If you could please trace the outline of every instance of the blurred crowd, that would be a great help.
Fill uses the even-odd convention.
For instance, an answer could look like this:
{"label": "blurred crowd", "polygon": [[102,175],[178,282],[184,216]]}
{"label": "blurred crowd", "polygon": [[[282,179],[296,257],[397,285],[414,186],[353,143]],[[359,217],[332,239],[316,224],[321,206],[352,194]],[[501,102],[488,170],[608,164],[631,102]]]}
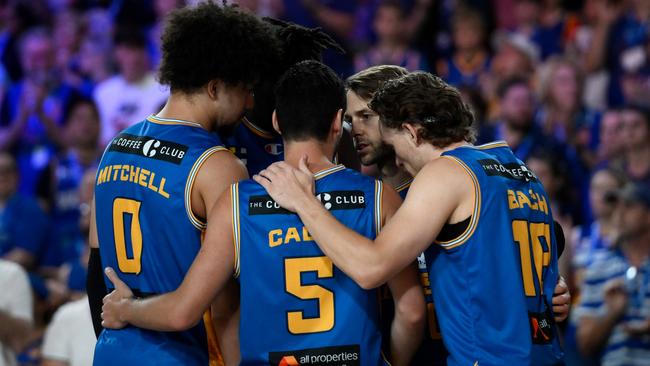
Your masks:
{"label": "blurred crowd", "polygon": [[[458,88],[475,112],[478,143],[503,139],[542,181],[552,201],[553,214],[565,230],[566,243],[561,272],[569,281],[574,301],[572,314],[564,329],[568,365],[650,365],[650,119],[650,0],[242,0],[234,2],[258,15],[276,17],[310,27],[321,27],[335,38],[347,52],[327,51],[323,60],[344,78],[371,65],[393,64],[434,73]],[[169,92],[155,81],[164,16],[175,8],[198,1],[165,0],[0,0],[0,284],[0,365],[13,364],[14,354],[22,365],[82,365],[91,363],[94,338],[84,296],[89,212],[96,166],[104,147],[118,131],[160,110]]]}

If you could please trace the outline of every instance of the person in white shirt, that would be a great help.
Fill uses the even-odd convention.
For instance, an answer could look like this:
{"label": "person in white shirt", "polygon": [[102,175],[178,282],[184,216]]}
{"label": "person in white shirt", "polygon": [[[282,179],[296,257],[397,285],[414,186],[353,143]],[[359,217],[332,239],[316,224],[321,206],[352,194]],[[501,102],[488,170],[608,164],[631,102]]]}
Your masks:
{"label": "person in white shirt", "polygon": [[0,366],[11,366],[16,365],[16,360],[15,353],[19,352],[23,347],[28,339],[32,328],[33,316],[33,302],[31,290],[27,275],[21,266],[15,263],[6,260],[0,259],[0,302]]}
{"label": "person in white shirt", "polygon": [[115,59],[118,65],[119,73],[97,85],[94,94],[94,98],[100,112],[101,126],[101,144],[106,145],[120,131],[139,121],[143,120],[149,115],[159,110],[166,100],[169,94],[168,89],[160,85],[156,80],[151,68],[151,63],[146,48],[146,39],[142,32],[123,30],[117,32],[115,39]]}
{"label": "person in white shirt", "polygon": [[64,305],[58,309],[53,318],[45,333],[42,351],[43,361],[42,366],[88,366],[92,365],[94,349],[96,341],[87,297],[85,296],[77,300]]}

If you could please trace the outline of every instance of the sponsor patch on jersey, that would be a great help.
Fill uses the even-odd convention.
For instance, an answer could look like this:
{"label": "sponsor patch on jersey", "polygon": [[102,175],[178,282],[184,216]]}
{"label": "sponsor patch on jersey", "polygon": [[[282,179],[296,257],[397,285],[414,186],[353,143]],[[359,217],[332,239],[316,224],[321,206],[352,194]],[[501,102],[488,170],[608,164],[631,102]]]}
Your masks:
{"label": "sponsor patch on jersey", "polygon": [[182,161],[188,149],[188,146],[169,141],[162,140],[146,136],[139,136],[123,133],[114,138],[111,142],[108,151],[113,151],[131,154],[153,159],[170,162],[179,165]]}
{"label": "sponsor patch on jersey", "polygon": [[538,179],[533,172],[528,169],[525,165],[516,163],[510,163],[504,164],[492,159],[483,159],[478,161],[487,175],[490,176],[499,176],[515,180],[528,182],[532,181],[537,183]]}
{"label": "sponsor patch on jersey", "polygon": [[547,344],[551,343],[554,337],[553,327],[553,323],[552,319],[548,314],[544,313],[537,313],[529,312],[529,318],[531,333],[532,340],[534,344]]}
{"label": "sponsor patch on jersey", "polygon": [[276,366],[332,365],[351,366],[357,366],[361,364],[360,357],[360,349],[359,345],[348,345],[346,346],[339,346],[298,350],[291,351],[273,352],[269,352],[269,364]]}
{"label": "sponsor patch on jersey", "polygon": [[[366,207],[366,200],[363,191],[356,190],[352,191],[339,191],[321,192],[316,196],[323,204],[326,209],[331,211],[336,210],[344,210],[361,209]],[[291,212],[281,207],[268,195],[262,195],[258,196],[250,196],[248,204],[248,215],[254,215],[281,214],[291,214]]]}

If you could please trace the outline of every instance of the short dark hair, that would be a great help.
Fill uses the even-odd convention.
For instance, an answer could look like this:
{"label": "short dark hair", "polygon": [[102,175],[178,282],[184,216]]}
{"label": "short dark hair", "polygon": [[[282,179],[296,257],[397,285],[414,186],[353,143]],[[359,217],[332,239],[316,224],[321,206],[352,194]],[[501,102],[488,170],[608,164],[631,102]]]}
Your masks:
{"label": "short dark hair", "polygon": [[326,140],[331,127],[332,121],[338,111],[345,108],[346,99],[344,86],[342,81],[333,70],[320,62],[308,60],[295,64],[280,78],[275,89],[276,105],[276,114],[282,136],[285,140],[302,141],[312,138],[322,141]]}
{"label": "short dark hair", "polygon": [[367,100],[372,99],[373,95],[388,81],[402,76],[408,74],[408,70],[400,66],[388,65],[378,65],[363,70],[349,77],[346,81],[346,85],[347,89],[353,92],[360,97]]}
{"label": "short dark hair", "polygon": [[376,93],[369,104],[370,108],[379,114],[381,123],[388,128],[399,129],[403,123],[407,122],[419,126],[419,136],[436,147],[442,148],[456,142],[464,141],[475,142],[475,132],[472,126],[474,122],[474,117],[469,106],[462,99],[457,89],[447,84],[440,78],[425,72],[413,72],[399,78],[389,81]]}
{"label": "short dark hair", "polygon": [[63,125],[66,126],[71,116],[71,115],[78,106],[82,105],[86,105],[90,106],[96,116],[98,121],[100,119],[99,115],[99,111],[97,106],[93,99],[78,93],[73,93],[67,102],[64,106],[63,113]]}
{"label": "short dark hair", "polygon": [[175,10],[169,15],[162,38],[162,60],[159,73],[160,82],[170,86],[172,92],[177,91],[192,93],[214,79],[218,79],[229,85],[252,84],[258,81],[262,75],[268,71],[267,66],[278,53],[277,42],[266,25],[254,16],[231,6],[221,6],[209,1],[193,7],[187,7]]}

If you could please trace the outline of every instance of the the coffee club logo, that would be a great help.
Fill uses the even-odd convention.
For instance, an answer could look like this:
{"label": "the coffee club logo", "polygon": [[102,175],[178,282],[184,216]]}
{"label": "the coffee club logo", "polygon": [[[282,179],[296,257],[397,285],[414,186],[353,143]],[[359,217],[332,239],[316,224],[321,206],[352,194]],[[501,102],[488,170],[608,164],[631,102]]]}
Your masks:
{"label": "the coffee club logo", "polygon": [[114,151],[142,156],[158,160],[170,162],[176,164],[180,164],[188,149],[187,145],[184,145],[169,141],[161,140],[146,136],[139,136],[123,133],[113,139],[108,151]]}

